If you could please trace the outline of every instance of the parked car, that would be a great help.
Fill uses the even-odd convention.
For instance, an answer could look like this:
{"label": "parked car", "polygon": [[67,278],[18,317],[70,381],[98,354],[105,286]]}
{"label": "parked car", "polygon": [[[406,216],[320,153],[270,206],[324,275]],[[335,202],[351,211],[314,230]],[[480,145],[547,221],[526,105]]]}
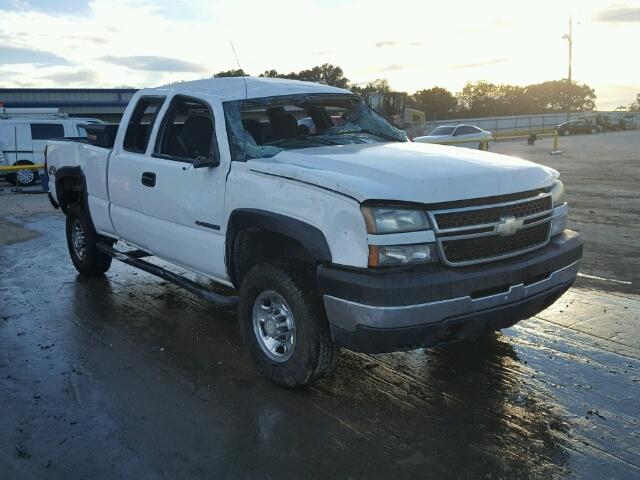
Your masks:
{"label": "parked car", "polygon": [[[104,125],[87,127],[102,146],[70,140],[49,141],[46,162],[52,203],[66,214],[67,245],[72,262],[82,275],[97,276],[107,272],[113,258],[164,278],[215,304],[231,304],[237,298],[216,293],[197,282],[143,259],[153,255],[236,291],[239,298],[237,309],[242,337],[260,372],[274,382],[289,387],[305,386],[330,372],[340,346],[363,352],[385,352],[412,349],[471,338],[512,325],[548,307],[573,284],[582,255],[582,240],[567,228],[567,206],[563,185],[554,169],[516,158],[485,152],[409,142],[407,137],[348,90],[293,80],[243,77],[209,79],[138,91],[130,102],[118,129]],[[316,134],[300,133],[298,120],[311,116]],[[339,115],[342,123],[335,125],[331,118]]]}
{"label": "parked car", "polygon": [[456,126],[438,126],[428,134],[424,136],[420,136],[413,139],[414,142],[423,143],[432,143],[445,144],[450,142],[468,141],[471,143],[476,142],[481,142],[492,139],[492,133],[475,126],[469,125],[458,125]]}
{"label": "parked car", "polygon": [[581,120],[577,120],[565,122],[555,127],[559,135],[563,135],[565,136],[576,133],[589,133],[594,134],[599,132],[600,130],[597,125],[588,120],[585,119]]}
{"label": "parked car", "polygon": [[[0,162],[1,166],[42,164],[44,160],[44,152],[46,141],[53,138],[72,137],[82,137],[87,135],[82,126],[83,124],[100,122],[98,119],[67,117],[60,114],[57,109],[7,108],[2,107],[0,111]],[[36,170],[22,170],[4,175],[9,182],[15,185],[19,181],[20,185],[34,185],[38,180],[40,173]]]}

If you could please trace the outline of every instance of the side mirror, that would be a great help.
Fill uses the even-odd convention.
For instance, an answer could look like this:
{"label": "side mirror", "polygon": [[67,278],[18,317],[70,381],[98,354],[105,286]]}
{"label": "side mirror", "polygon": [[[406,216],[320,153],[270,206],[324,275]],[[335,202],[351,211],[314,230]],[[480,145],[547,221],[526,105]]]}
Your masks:
{"label": "side mirror", "polygon": [[208,167],[217,167],[220,163],[218,158],[212,154],[208,156],[200,156],[196,158],[193,162],[193,169]]}

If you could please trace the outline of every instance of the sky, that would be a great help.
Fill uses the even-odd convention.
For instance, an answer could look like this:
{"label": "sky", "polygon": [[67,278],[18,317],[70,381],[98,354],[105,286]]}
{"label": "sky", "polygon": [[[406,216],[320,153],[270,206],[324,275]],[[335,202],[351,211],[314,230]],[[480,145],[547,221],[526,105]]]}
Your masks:
{"label": "sky", "polygon": [[233,42],[241,67],[254,76],[270,68],[283,72],[297,71],[325,63],[338,64],[353,83],[364,84],[378,78],[387,78],[393,89],[411,92],[439,85],[457,93],[467,81],[485,80],[490,82],[523,85],[567,77],[568,47],[563,35],[568,31],[569,16],[573,14],[573,79],[596,89],[598,109],[605,110],[632,103],[640,91],[640,64],[637,60],[640,41],[640,0],[537,0],[533,2],[493,0],[483,1],[377,0],[189,0],[85,0],[63,1],[41,0],[0,0],[0,87],[144,87],[207,77],[221,70],[238,68],[229,42]]}

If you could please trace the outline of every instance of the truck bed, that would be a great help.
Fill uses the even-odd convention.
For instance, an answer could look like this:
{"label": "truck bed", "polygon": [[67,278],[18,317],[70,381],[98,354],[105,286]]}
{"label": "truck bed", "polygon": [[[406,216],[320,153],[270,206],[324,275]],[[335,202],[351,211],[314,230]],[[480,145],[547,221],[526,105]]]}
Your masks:
{"label": "truck bed", "polygon": [[96,230],[107,232],[113,231],[108,214],[107,167],[111,151],[112,150],[73,139],[52,140],[47,143],[46,163],[49,176],[49,190],[55,201],[61,203],[58,197],[57,182],[63,181],[66,172],[71,172],[80,168],[83,174],[83,178],[86,183],[85,190]]}

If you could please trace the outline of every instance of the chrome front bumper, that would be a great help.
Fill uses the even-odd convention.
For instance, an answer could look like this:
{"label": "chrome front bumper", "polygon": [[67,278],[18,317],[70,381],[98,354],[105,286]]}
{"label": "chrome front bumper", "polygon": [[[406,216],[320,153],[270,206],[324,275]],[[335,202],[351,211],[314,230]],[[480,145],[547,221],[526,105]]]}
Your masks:
{"label": "chrome front bumper", "polygon": [[375,306],[358,303],[342,299],[329,295],[324,295],[324,305],[331,324],[335,325],[348,332],[354,332],[358,326],[379,329],[391,329],[438,323],[448,318],[468,315],[509,305],[557,288],[561,288],[575,279],[579,268],[580,260],[551,273],[548,277],[536,282],[527,285],[520,283],[509,287],[503,292],[478,298],[466,296],[420,304],[395,306]]}

